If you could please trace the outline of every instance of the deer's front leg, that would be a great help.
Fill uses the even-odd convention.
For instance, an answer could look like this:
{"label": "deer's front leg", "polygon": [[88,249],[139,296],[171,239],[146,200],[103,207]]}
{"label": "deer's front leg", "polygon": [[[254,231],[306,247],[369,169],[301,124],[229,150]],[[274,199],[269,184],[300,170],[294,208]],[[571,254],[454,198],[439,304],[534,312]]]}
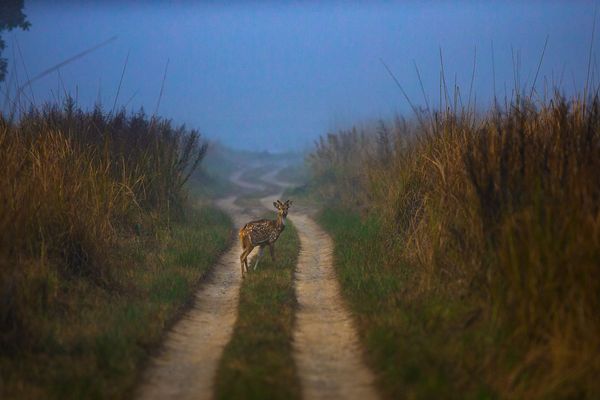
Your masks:
{"label": "deer's front leg", "polygon": [[270,253],[271,257],[271,258],[274,262],[275,260],[274,243],[270,243],[269,246]]}
{"label": "deer's front leg", "polygon": [[256,270],[258,266],[260,260],[263,254],[264,250],[264,245],[261,245],[259,248],[259,253],[258,251],[257,259],[254,265],[254,270]]}

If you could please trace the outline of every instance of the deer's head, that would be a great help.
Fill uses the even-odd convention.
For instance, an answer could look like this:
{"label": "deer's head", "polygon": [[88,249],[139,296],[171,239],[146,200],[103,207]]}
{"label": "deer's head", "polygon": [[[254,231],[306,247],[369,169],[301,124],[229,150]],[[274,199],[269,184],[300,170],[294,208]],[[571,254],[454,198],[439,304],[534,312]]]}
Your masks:
{"label": "deer's head", "polygon": [[274,207],[278,210],[278,215],[279,215],[283,218],[287,217],[289,207],[293,204],[291,200],[287,200],[284,202],[279,201],[281,200],[277,200],[277,201],[273,203]]}

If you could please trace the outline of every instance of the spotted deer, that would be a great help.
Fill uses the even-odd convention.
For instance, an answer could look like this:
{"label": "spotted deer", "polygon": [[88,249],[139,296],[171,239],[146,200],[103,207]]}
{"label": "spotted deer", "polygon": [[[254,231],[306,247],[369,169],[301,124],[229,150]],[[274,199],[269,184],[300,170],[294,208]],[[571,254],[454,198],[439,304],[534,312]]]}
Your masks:
{"label": "spotted deer", "polygon": [[292,201],[286,200],[283,204],[279,199],[272,204],[278,211],[276,220],[263,219],[249,222],[240,229],[239,234],[243,250],[240,257],[242,277],[248,272],[248,264],[247,257],[255,247],[260,246],[258,256],[254,266],[255,271],[265,248],[268,244],[272,260],[275,260],[274,245],[281,233],[285,227],[285,222],[288,212],[288,208],[292,205]]}

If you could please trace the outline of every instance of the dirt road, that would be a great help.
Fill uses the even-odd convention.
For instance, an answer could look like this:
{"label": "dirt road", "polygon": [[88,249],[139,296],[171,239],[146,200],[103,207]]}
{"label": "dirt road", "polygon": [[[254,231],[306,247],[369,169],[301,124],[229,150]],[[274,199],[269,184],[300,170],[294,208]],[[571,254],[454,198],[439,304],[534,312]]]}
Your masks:
{"label": "dirt road", "polygon": [[[137,394],[138,399],[212,399],[213,381],[222,351],[230,339],[237,314],[238,297],[241,281],[239,255],[240,251],[239,244],[236,240],[231,248],[220,259],[196,294],[193,308],[187,312],[168,334],[160,352],[151,362],[143,378]],[[228,212],[233,219],[236,227],[246,222],[247,216],[241,214],[239,207],[234,205],[235,197],[229,197],[219,202],[219,206]]]}
{"label": "dirt road", "polygon": [[[332,262],[332,239],[309,216],[310,212],[303,207],[291,207],[288,217],[294,224],[299,234],[301,247],[295,278],[296,293],[299,304],[294,335],[294,357],[297,364],[302,386],[303,395],[307,399],[358,399],[363,400],[374,399],[378,397],[373,387],[374,376],[363,363],[357,335],[350,315],[343,302]],[[262,177],[264,181],[282,187],[290,186],[289,183],[278,180],[275,171]],[[269,199],[263,199],[263,205],[273,208]]]}
{"label": "dirt road", "polygon": [[[299,308],[297,312],[294,339],[294,357],[298,367],[305,399],[373,399],[377,397],[372,385],[373,377],[362,361],[361,352],[352,320],[342,300],[332,263],[332,243],[330,238],[309,216],[302,207],[291,207],[289,217],[297,228],[301,243],[300,257],[295,276]],[[160,352],[153,360],[145,373],[137,394],[138,399],[212,399],[214,378],[222,351],[230,339],[237,314],[238,297],[241,280],[239,261],[240,248],[237,240],[215,267],[210,275],[197,292],[194,306],[173,328],[167,337]],[[236,196],[220,200],[219,205],[233,217],[236,228],[252,219],[234,204]],[[232,181],[245,189],[264,190],[264,184],[241,181],[241,172],[233,175]],[[280,187],[282,191],[289,184],[277,180],[275,170],[261,177],[263,181]],[[273,209],[272,203],[280,194],[261,198],[261,204],[269,210]]]}

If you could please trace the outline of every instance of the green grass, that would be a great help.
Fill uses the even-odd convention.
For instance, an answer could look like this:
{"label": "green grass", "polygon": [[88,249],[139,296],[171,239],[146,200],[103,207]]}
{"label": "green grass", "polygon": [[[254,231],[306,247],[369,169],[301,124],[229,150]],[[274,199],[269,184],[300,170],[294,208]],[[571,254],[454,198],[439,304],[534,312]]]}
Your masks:
{"label": "green grass", "polygon": [[125,239],[119,248],[114,250],[121,259],[115,278],[119,290],[107,290],[84,279],[75,279],[60,282],[60,306],[50,308],[39,322],[41,341],[32,351],[0,356],[0,393],[2,398],[37,398],[74,399],[129,398],[148,352],[158,345],[166,328],[172,324],[185,308],[199,282],[226,246],[231,235],[231,222],[227,215],[215,208],[206,206],[190,212],[184,223],[173,224],[171,230],[160,229],[154,233]]}
{"label": "green grass", "polygon": [[293,225],[289,221],[275,246],[277,261],[272,262],[267,248],[257,270],[250,270],[243,282],[240,293],[238,317],[231,340],[223,352],[216,378],[216,397],[222,399],[300,399],[300,384],[292,354],[292,337],[296,300],[293,283],[293,277],[299,251],[299,238]]}
{"label": "green grass", "polygon": [[[334,238],[334,262],[343,293],[358,323],[359,335],[365,348],[368,362],[376,373],[378,387],[387,398],[434,398],[481,399],[494,398],[477,373],[468,369],[482,352],[482,337],[489,333],[483,324],[465,327],[472,313],[467,302],[459,302],[439,296],[412,301],[405,298],[411,268],[407,265],[385,267],[389,254],[381,235],[381,225],[372,217],[362,218],[355,213],[338,209],[326,208],[319,216],[319,222]],[[470,376],[470,380],[465,383],[464,376]]]}

